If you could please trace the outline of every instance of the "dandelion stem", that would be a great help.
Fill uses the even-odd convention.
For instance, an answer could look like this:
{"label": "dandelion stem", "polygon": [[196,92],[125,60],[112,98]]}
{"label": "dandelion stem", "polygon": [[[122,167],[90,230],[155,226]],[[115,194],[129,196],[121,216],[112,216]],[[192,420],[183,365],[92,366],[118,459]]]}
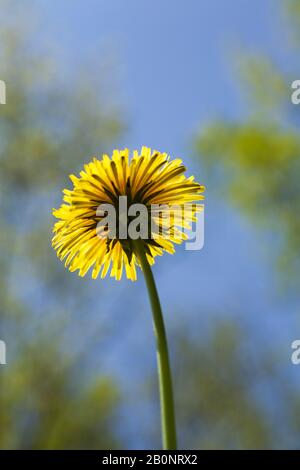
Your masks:
{"label": "dandelion stem", "polygon": [[162,311],[155,282],[152,271],[146,256],[142,240],[140,239],[134,242],[137,254],[142,268],[146,283],[151,305],[153,317],[153,323],[156,340],[159,387],[161,414],[162,438],[164,450],[175,450],[177,446],[176,441],[176,432],[174,406],[171,372],[170,367],[167,340]]}

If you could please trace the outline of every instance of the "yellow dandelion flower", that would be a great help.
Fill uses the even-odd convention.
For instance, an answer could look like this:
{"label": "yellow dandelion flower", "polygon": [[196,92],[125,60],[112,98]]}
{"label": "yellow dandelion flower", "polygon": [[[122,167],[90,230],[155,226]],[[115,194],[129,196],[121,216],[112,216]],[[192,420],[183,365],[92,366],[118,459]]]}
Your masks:
{"label": "yellow dandelion flower", "polygon": [[[111,267],[111,276],[121,280],[124,267],[128,279],[136,280],[136,266],[140,264],[134,241],[130,236],[121,237],[119,227],[122,221],[119,213],[120,205],[120,198],[126,196],[128,208],[136,204],[141,204],[146,208],[149,214],[146,237],[143,237],[143,249],[150,264],[154,263],[154,258],[164,252],[175,253],[174,244],[180,244],[187,238],[186,231],[196,219],[197,212],[202,209],[202,205],[193,202],[203,199],[204,187],[196,182],[193,177],[184,177],[185,168],[180,159],[171,160],[167,154],[143,147],[140,153],[134,151],[131,160],[128,149],[114,151],[111,158],[107,155],[103,155],[102,160],[95,158],[80,173],[80,177],[69,175],[73,185],[73,190],[64,189],[63,203],[59,209],[54,209],[53,214],[58,220],[54,226],[53,246],[61,260],[65,260],[65,266],[72,271],[78,270],[80,276],[84,276],[92,266],[92,276],[95,280],[99,274],[104,278]],[[99,214],[98,207],[104,204],[113,206],[116,211],[116,231],[113,236],[107,226],[100,224],[106,214]],[[132,221],[132,217],[128,216],[125,227]],[[167,214],[172,206],[172,214]],[[184,216],[181,215],[184,207]]]}
{"label": "yellow dandelion flower", "polygon": [[197,212],[202,209],[202,205],[194,202],[203,199],[204,187],[194,181],[193,177],[184,177],[185,168],[179,159],[171,160],[168,155],[143,147],[140,153],[134,151],[130,160],[128,148],[121,151],[115,150],[111,158],[105,154],[101,160],[95,159],[85,166],[79,177],[70,175],[73,186],[72,190],[64,190],[64,202],[59,209],[53,211],[54,216],[59,219],[54,226],[53,246],[59,257],[71,271],[79,270],[79,275],[83,276],[92,268],[92,277],[96,279],[100,272],[104,278],[111,267],[111,276],[119,280],[125,267],[127,277],[132,280],[136,280],[136,265],[140,266],[143,272],[148,290],[153,316],[153,323],[156,337],[163,449],[172,450],[177,448],[174,401],[167,343],[162,311],[151,267],[156,256],[165,252],[174,253],[174,244],[179,244],[188,238],[186,232],[197,219]]}

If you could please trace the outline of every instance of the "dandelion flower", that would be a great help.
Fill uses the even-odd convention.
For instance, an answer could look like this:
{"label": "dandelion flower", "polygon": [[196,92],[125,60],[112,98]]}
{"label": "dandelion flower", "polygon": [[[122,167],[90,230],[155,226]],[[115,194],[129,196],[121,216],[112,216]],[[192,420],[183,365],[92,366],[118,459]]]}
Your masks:
{"label": "dandelion flower", "polygon": [[[162,205],[164,209],[149,216],[159,229],[155,234],[151,232],[150,224],[148,236],[142,241],[148,262],[152,265],[155,257],[165,252],[174,253],[174,244],[181,244],[187,237],[185,230],[196,220],[196,213],[202,208],[202,204],[191,204],[202,199],[204,187],[194,181],[193,177],[184,177],[185,168],[180,159],[171,160],[168,155],[143,147],[140,153],[135,150],[130,160],[129,150],[115,150],[111,158],[104,154],[101,160],[94,158],[80,173],[80,178],[70,174],[74,189],[64,189],[64,202],[59,209],[53,211],[53,215],[58,219],[54,227],[53,245],[59,257],[72,272],[78,270],[80,276],[84,276],[92,267],[92,277],[96,279],[100,273],[103,279],[111,268],[111,276],[119,280],[125,267],[126,277],[136,281],[136,266],[140,264],[134,242],[130,237],[124,239],[118,236],[118,231],[112,239],[108,235],[100,237],[98,228],[102,218],[97,213],[97,208],[102,204],[111,204],[118,212],[120,196],[126,196],[129,207],[134,204],[142,204],[149,210],[154,205]],[[177,206],[176,211],[168,218],[162,213],[172,206]],[[191,208],[184,211],[184,217],[178,212],[189,203]],[[121,221],[117,219],[117,227]]]}
{"label": "dandelion flower", "polygon": [[[102,160],[95,159],[85,166],[79,177],[70,175],[73,186],[72,190],[64,190],[64,202],[58,210],[54,210],[53,215],[60,220],[55,223],[54,230],[53,245],[59,257],[71,271],[79,270],[79,275],[83,276],[92,268],[92,277],[96,279],[100,272],[101,277],[105,277],[111,265],[111,276],[119,280],[125,267],[127,277],[132,280],[136,280],[136,265],[140,266],[143,272],[148,290],[152,310],[157,349],[157,353],[163,448],[167,450],[176,449],[177,445],[173,393],[167,341],[161,307],[151,267],[156,256],[165,252],[174,253],[174,244],[181,244],[187,237],[185,230],[191,228],[191,223],[195,221],[197,213],[203,206],[194,202],[203,199],[204,187],[194,181],[193,177],[184,177],[185,168],[179,159],[171,160],[168,155],[143,147],[140,153],[134,151],[131,160],[127,149],[121,151],[115,150],[111,158],[104,154]],[[112,207],[114,211],[114,228],[109,223],[106,214]],[[131,209],[138,207],[145,217],[138,219],[134,218]],[[121,210],[126,199],[126,212]],[[130,231],[134,222],[135,232]]]}

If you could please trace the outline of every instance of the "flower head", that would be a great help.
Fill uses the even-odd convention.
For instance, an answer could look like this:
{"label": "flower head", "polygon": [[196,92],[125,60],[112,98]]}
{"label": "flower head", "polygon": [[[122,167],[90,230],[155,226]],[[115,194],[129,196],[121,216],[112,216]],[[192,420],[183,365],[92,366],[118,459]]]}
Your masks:
{"label": "flower head", "polygon": [[[104,154],[102,160],[94,158],[80,173],[80,177],[69,175],[73,185],[73,190],[64,189],[64,202],[58,210],[54,209],[53,214],[58,220],[54,226],[53,246],[61,260],[65,260],[65,265],[72,271],[78,270],[83,277],[92,266],[92,277],[96,279],[100,272],[101,277],[105,277],[111,265],[111,276],[121,280],[124,267],[129,280],[136,280],[136,267],[139,263],[135,247],[135,236],[130,234],[129,225],[135,221],[129,210],[138,205],[144,207],[149,217],[144,228],[144,236],[140,236],[149,263],[153,264],[155,256],[162,255],[164,251],[174,253],[174,244],[179,244],[188,238],[185,231],[196,218],[196,212],[202,209],[201,205],[192,203],[203,198],[204,187],[194,181],[193,177],[184,177],[185,168],[179,159],[171,160],[168,155],[143,147],[140,153],[135,150],[130,160],[128,150],[115,150],[111,158]],[[116,210],[116,230],[112,231],[105,219],[107,214],[98,208],[109,206]],[[120,212],[121,202],[125,196],[128,210],[125,218]],[[135,223],[135,228],[141,225],[144,219],[140,219],[139,223]],[[120,234],[125,227],[126,236]]]}

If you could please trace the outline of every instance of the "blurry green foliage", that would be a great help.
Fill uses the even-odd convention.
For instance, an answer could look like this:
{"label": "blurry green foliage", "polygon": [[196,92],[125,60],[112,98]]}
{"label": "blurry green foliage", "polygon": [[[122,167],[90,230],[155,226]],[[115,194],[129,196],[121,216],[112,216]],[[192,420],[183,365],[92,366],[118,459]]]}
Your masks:
{"label": "blurry green foliage", "polygon": [[299,410],[300,402],[296,388],[287,380],[277,353],[266,350],[259,354],[250,348],[246,331],[227,320],[213,326],[201,341],[188,339],[190,336],[181,332],[177,341],[178,345],[175,356],[176,370],[175,378],[176,404],[178,412],[178,426],[182,448],[211,449],[258,449],[299,448],[299,443],[297,438],[299,431]]}
{"label": "blurry green foliage", "polygon": [[[299,43],[295,42],[295,56],[287,53],[290,69],[295,69],[295,75],[289,75],[288,68],[276,64],[267,57],[243,54],[238,60],[239,82],[243,89],[245,118],[233,121],[219,119],[200,130],[195,140],[195,152],[207,174],[208,193],[229,202],[256,227],[263,230],[274,259],[278,260],[281,279],[291,282],[294,278],[297,290],[300,270],[300,158],[299,107],[291,104],[291,82],[298,78],[298,64]],[[268,355],[262,348],[250,357],[243,347],[244,334],[235,327],[225,324],[200,344],[183,339],[177,358],[176,380],[180,389],[178,393],[178,405],[184,443],[201,448],[229,448],[240,449],[267,448],[299,448],[299,409],[298,385],[293,384],[287,366],[277,354]],[[279,5],[290,13],[289,33],[300,21],[300,0],[287,0]]]}
{"label": "blurry green foliage", "polygon": [[[105,98],[100,79],[93,84],[81,73],[76,78],[66,75],[59,64],[54,62],[49,51],[40,41],[35,29],[26,19],[34,20],[31,2],[7,2],[2,0],[0,26],[0,78],[7,83],[7,104],[0,107],[0,337],[7,343],[7,365],[0,368],[0,448],[111,448],[117,445],[112,422],[120,401],[117,386],[111,378],[99,375],[92,380],[80,369],[84,354],[88,355],[91,344],[86,344],[76,363],[67,360],[79,337],[83,343],[88,341],[88,327],[83,320],[89,304],[76,277],[66,272],[51,247],[52,208],[60,202],[62,188],[68,185],[68,174],[78,171],[84,162],[110,147],[123,128],[117,107]],[[95,76],[102,76],[95,64]]]}
{"label": "blurry green foliage", "polygon": [[[266,229],[275,243],[276,256],[282,273],[296,274],[300,272],[300,220],[298,216],[300,209],[300,140],[297,121],[297,109],[291,102],[291,82],[298,77],[289,77],[266,57],[247,57],[240,60],[241,81],[249,99],[247,103],[247,118],[238,122],[219,121],[211,124],[199,132],[196,141],[196,151],[212,177],[209,188],[217,187],[217,192],[226,198],[252,220]],[[294,22],[300,19],[299,1],[295,2],[293,8],[297,8],[294,12]],[[292,2],[286,2],[290,7]]]}
{"label": "blurry green foliage", "polygon": [[300,4],[299,0],[285,0],[284,4],[285,4],[287,8],[287,12],[289,16],[289,19],[293,22],[296,27],[293,30],[293,32],[299,40],[300,38],[299,34],[300,16]]}
{"label": "blurry green foliage", "polygon": [[2,371],[1,383],[0,434],[0,448],[8,449],[12,448],[23,449],[93,449],[117,447],[117,442],[113,430],[113,418],[115,413],[118,396],[115,384],[107,377],[96,377],[94,381],[79,387],[77,382],[81,378],[76,376],[76,368],[66,362],[66,355],[59,354],[55,342],[42,342],[36,343],[36,339],[22,350],[23,356],[19,356]]}

